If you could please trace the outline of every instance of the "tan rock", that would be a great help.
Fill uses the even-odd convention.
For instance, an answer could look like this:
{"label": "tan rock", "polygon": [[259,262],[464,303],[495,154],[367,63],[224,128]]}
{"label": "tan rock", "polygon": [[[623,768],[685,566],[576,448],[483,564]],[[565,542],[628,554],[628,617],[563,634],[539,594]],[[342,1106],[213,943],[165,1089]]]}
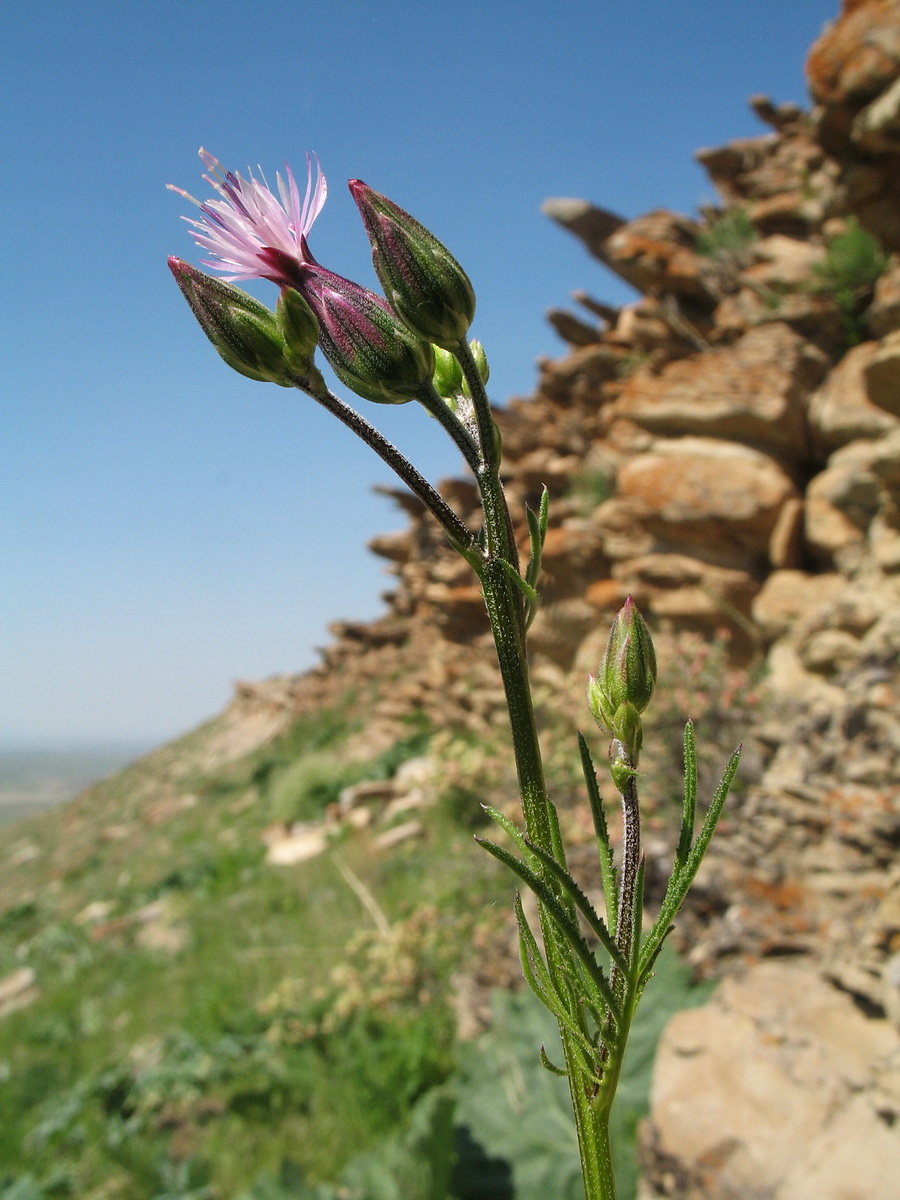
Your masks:
{"label": "tan rock", "polygon": [[733,346],[670,364],[657,376],[641,376],[626,382],[616,411],[653,433],[669,435],[695,434],[739,440],[795,458],[806,454],[805,396],[821,378],[827,366],[823,355],[784,324],[778,323],[752,329]]}
{"label": "tan rock", "polygon": [[[785,963],[763,963],[750,970],[742,979],[727,979],[709,1004],[677,1015],[662,1034],[654,1070],[651,1118],[656,1136],[656,1150],[690,1177],[704,1182],[703,1195],[712,1200],[741,1197],[776,1197],[783,1200],[894,1200],[900,1169],[900,1141],[877,1113],[874,1098],[886,1072],[898,1073],[900,1038],[887,1021],[867,1019],[847,996],[825,983],[814,969]],[[819,1170],[826,1145],[831,1147],[832,1174]],[[795,1191],[809,1176],[817,1181],[815,1191]],[[852,1133],[852,1143],[842,1143],[842,1135]]]}
{"label": "tan rock", "polygon": [[742,273],[744,278],[752,280],[755,284],[773,288],[790,288],[807,284],[813,276],[815,267],[824,261],[825,251],[823,246],[799,239],[776,234],[763,239],[755,245],[754,250],[758,261]]}
{"label": "tan rock", "polygon": [[815,100],[823,105],[853,100],[861,105],[883,91],[900,73],[900,22],[895,5],[888,0],[851,0],[844,3],[839,19],[829,26],[810,51],[806,67],[808,84]]}
{"label": "tan rock", "polygon": [[616,612],[624,603],[628,594],[625,585],[617,579],[604,579],[591,584],[585,594],[585,599],[594,609],[604,613],[609,612]]}
{"label": "tan rock", "polygon": [[875,405],[896,417],[900,416],[900,331],[888,335],[879,345],[877,349],[865,364],[863,372],[868,399]]}
{"label": "tan rock", "polygon": [[873,101],[859,112],[853,122],[851,133],[851,138],[857,148],[865,154],[877,155],[897,153],[900,149],[900,77]]}
{"label": "tan rock", "polygon": [[804,558],[804,512],[802,499],[798,496],[786,501],[782,507],[771,535],[769,546],[769,560],[774,569],[798,568]]}
{"label": "tan rock", "polygon": [[859,639],[847,632],[836,629],[826,629],[812,635],[804,642],[799,651],[800,660],[807,670],[827,675],[850,667],[859,659],[862,649]]}
{"label": "tan rock", "polygon": [[773,639],[782,635],[802,617],[821,608],[845,586],[845,578],[838,573],[824,574],[812,574],[799,570],[786,569],[774,571],[765,582],[753,601],[752,616],[767,637]]}
{"label": "tan rock", "polygon": [[624,590],[633,595],[639,605],[658,617],[668,617],[679,623],[712,627],[730,623],[734,610],[749,616],[752,601],[760,586],[758,581],[746,572],[711,565],[686,555],[672,554],[650,554],[626,560],[615,565],[614,572]]}
{"label": "tan rock", "polygon": [[885,436],[872,446],[870,469],[888,491],[895,494],[900,493],[900,427]]}
{"label": "tan rock", "polygon": [[882,337],[900,328],[900,260],[894,254],[889,261],[888,265],[876,282],[873,300],[866,314],[867,327],[873,336]]}
{"label": "tan rock", "polygon": [[776,460],[748,447],[706,438],[686,437],[656,442],[650,452],[635,457],[621,468],[618,480],[620,501],[629,503],[640,524],[657,538],[660,549],[693,551],[706,561],[742,569],[767,559],[768,545],[783,503],[797,495],[796,486]]}
{"label": "tan rock", "polygon": [[861,441],[845,447],[832,456],[826,469],[812,479],[807,489],[805,500],[805,535],[808,546],[814,557],[821,563],[838,565],[842,570],[849,570],[857,565],[866,545],[866,532],[881,502],[882,493],[878,479],[870,469],[874,443]]}
{"label": "tan rock", "polygon": [[704,261],[692,248],[700,227],[688,218],[660,209],[648,213],[620,227],[609,237],[604,246],[605,260],[608,266],[640,292],[666,292],[701,300],[708,300],[709,294],[703,281]]}
{"label": "tan rock", "polygon": [[529,645],[534,652],[544,656],[565,670],[570,667],[579,646],[585,637],[597,623],[597,611],[588,601],[580,597],[574,597],[553,603],[541,605],[529,632]]}
{"label": "tan rock", "polygon": [[874,517],[868,532],[869,543],[874,560],[884,571],[893,572],[900,570],[900,530],[896,513],[892,513],[893,520],[889,519],[887,513],[881,512]]}
{"label": "tan rock", "polygon": [[893,1125],[897,1113],[889,1111],[886,1121],[875,1097],[855,1096],[811,1145],[808,1153],[792,1168],[773,1200],[877,1200],[893,1200],[900,1175],[900,1140]]}
{"label": "tan rock", "polygon": [[870,401],[866,381],[866,370],[870,361],[879,353],[880,343],[868,342],[853,348],[833,370],[824,384],[811,398],[809,406],[809,420],[814,444],[821,453],[828,453],[856,439],[863,438],[875,438],[897,427],[897,419]]}

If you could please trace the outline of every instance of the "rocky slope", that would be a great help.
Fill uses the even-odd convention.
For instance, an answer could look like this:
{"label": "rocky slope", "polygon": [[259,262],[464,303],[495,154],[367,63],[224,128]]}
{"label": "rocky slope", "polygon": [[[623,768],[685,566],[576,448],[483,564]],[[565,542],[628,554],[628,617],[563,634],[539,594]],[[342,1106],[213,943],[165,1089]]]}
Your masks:
{"label": "rocky slope", "polygon": [[[611,614],[630,592],[659,630],[728,631],[734,659],[766,658],[766,692],[753,733],[762,775],[729,814],[680,937],[697,968],[729,978],[710,1006],[676,1019],[664,1039],[644,1149],[647,1196],[843,1200],[894,1197],[900,1172],[900,797],[900,709],[900,3],[847,0],[839,19],[813,48],[808,65],[813,112],[755,97],[750,103],[770,132],[699,153],[722,204],[694,219],[659,210],[630,221],[580,200],[548,199],[544,210],[641,296],[619,310],[578,292],[579,314],[557,310],[548,317],[571,348],[562,359],[541,362],[537,392],[500,412],[507,487],[515,513],[549,486],[553,521],[545,552],[545,600],[531,639],[536,676],[557,697],[580,693]],[[475,729],[505,720],[477,586],[411,498],[396,494],[410,516],[409,529],[373,541],[396,578],[383,619],[368,627],[337,625],[321,670],[295,686],[311,697],[352,676],[390,679],[367,735],[388,737],[392,722],[412,708]],[[442,491],[465,519],[475,516],[472,483],[454,479]]]}
{"label": "rocky slope", "polygon": [[[769,132],[699,153],[721,203],[693,219],[659,209],[630,221],[581,200],[548,199],[545,211],[640,295],[620,310],[577,292],[578,312],[554,311],[548,317],[570,347],[561,359],[541,361],[536,393],[499,411],[507,487],[514,514],[550,488],[552,521],[544,554],[544,602],[531,636],[535,676],[545,704],[578,720],[585,675],[595,664],[611,615],[630,592],[648,617],[671,661],[685,630],[724,643],[736,664],[765,663],[765,696],[747,736],[757,762],[756,781],[731,808],[678,934],[697,970],[727,979],[709,1006],[676,1017],[664,1038],[657,1066],[653,1113],[643,1137],[646,1196],[722,1200],[892,1200],[900,1177],[900,705],[900,4],[893,0],[845,0],[839,19],[812,50],[808,65],[812,112],[754,97],[751,104]],[[239,756],[355,682],[376,693],[360,742],[371,755],[395,741],[410,711],[459,728],[503,730],[506,718],[477,584],[412,497],[395,491],[409,527],[371,543],[394,574],[383,617],[369,625],[338,623],[317,671],[244,686],[203,747],[203,769]],[[463,519],[475,519],[475,487],[461,478],[441,488]]]}

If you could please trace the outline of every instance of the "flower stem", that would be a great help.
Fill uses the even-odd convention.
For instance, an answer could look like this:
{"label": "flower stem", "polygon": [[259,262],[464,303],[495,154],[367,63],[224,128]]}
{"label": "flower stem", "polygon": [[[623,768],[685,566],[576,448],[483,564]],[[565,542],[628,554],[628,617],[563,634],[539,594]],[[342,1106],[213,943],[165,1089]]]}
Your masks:
{"label": "flower stem", "polygon": [[441,524],[451,541],[463,551],[471,551],[477,547],[477,538],[430,484],[399,450],[360,414],[323,386],[319,386],[311,379],[298,379],[294,385],[314,399],[372,448],[399,477]]}
{"label": "flower stem", "polygon": [[469,433],[448,406],[446,402],[437,392],[432,383],[428,382],[422,388],[417,399],[429,413],[440,423],[459,449],[468,466],[477,474],[479,467],[479,458],[478,447]]}

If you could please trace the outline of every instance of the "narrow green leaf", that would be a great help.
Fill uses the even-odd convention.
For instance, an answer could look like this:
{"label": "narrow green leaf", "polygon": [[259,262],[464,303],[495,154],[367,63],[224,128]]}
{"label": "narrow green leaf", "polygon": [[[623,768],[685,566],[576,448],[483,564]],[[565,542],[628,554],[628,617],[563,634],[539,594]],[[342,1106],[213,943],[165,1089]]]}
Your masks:
{"label": "narrow green leaf", "polygon": [[657,920],[644,942],[639,961],[639,978],[646,968],[648,962],[655,956],[687,894],[709,845],[738,767],[742,749],[740,745],[731,756],[714,795],[700,832],[683,867],[675,866]]}
{"label": "narrow green leaf", "polygon": [[497,559],[498,563],[503,572],[522,594],[527,602],[537,607],[540,601],[539,595],[531,584],[524,579],[512,565],[504,559]]}
{"label": "narrow green leaf", "polygon": [[526,982],[539,1000],[554,1016],[560,1024],[572,1037],[576,1043],[587,1068],[593,1072],[592,1060],[594,1047],[579,1024],[576,1011],[572,1011],[554,984],[524,912],[518,891],[515,900],[515,912],[519,930],[520,960]]}
{"label": "narrow green leaf", "polygon": [[489,805],[482,805],[483,809],[511,838],[526,859],[533,859],[532,852],[525,839],[523,832],[519,830],[515,824],[499,810]]}
{"label": "narrow green leaf", "polygon": [[549,515],[549,492],[545,484],[542,491],[539,507],[539,516],[540,544],[543,548],[547,530]]}
{"label": "narrow green leaf", "polygon": [[557,863],[547,852],[528,840],[527,835],[525,840],[528,847],[557,879],[613,960],[623,971],[627,971],[627,964],[617,948],[613,937],[587,897],[572,876]]}
{"label": "narrow green leaf", "polygon": [[563,999],[555,988],[535,937],[522,908],[520,895],[517,890],[515,897],[515,913],[519,930],[519,942],[520,958],[524,977],[530,988],[545,1007],[561,1021],[567,1016],[567,1010]]}
{"label": "narrow green leaf", "polygon": [[542,1066],[551,1073],[559,1077],[568,1078],[568,1071],[564,1069],[555,1066],[547,1056],[544,1046],[542,1045],[539,1052],[539,1058]]}
{"label": "narrow green leaf", "polygon": [[621,1010],[605,975],[573,919],[546,882],[542,879],[525,863],[503,848],[482,838],[475,838],[486,850],[516,873],[536,895],[560,933],[586,969],[587,977],[597,993],[595,1002],[599,1008],[604,1004],[610,1009],[618,1024],[621,1020]]}
{"label": "narrow green leaf", "polygon": [[596,835],[601,871],[601,880],[607,907],[607,925],[609,929],[615,929],[617,925],[618,911],[618,880],[605,815],[603,801],[600,794],[591,754],[583,734],[579,731],[577,736],[580,756]]}
{"label": "narrow green leaf", "polygon": [[540,572],[542,549],[542,539],[539,518],[530,507],[526,506],[526,517],[528,525],[530,538],[530,556],[525,578],[527,583],[532,587],[536,587]]}
{"label": "narrow green leaf", "polygon": [[686,874],[690,875],[688,887],[692,881],[709,845],[738,768],[743,746],[739,746],[731,756],[716,791],[686,865]]}
{"label": "narrow green leaf", "polygon": [[682,820],[680,835],[675,858],[676,868],[681,868],[686,862],[692,846],[696,811],[697,779],[697,767],[693,724],[690,720],[685,724],[684,737],[684,768],[685,772]]}
{"label": "narrow green leaf", "polygon": [[642,969],[638,981],[636,993],[636,1003],[639,1001],[646,986],[652,976],[656,963],[665,943],[666,937],[674,930],[674,925],[670,925],[663,934],[652,954],[646,964]]}

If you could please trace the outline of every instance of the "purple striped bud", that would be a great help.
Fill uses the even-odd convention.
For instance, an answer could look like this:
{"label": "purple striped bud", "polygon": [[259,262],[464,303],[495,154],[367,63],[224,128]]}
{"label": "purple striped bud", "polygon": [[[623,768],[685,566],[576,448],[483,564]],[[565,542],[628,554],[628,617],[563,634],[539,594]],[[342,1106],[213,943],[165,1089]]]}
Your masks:
{"label": "purple striped bud", "polygon": [[349,180],[349,187],[362,217],[372,248],[374,266],[388,302],[409,329],[423,339],[445,349],[454,349],[465,337],[475,313],[475,295],[468,276],[442,243],[409,214],[359,180]]}
{"label": "purple striped bud", "polygon": [[302,294],[319,322],[319,346],[338,378],[359,396],[378,403],[404,403],[416,398],[424,385],[430,382],[434,369],[434,353],[431,345],[418,339],[401,323],[382,298],[365,288],[313,263],[301,267]]}

